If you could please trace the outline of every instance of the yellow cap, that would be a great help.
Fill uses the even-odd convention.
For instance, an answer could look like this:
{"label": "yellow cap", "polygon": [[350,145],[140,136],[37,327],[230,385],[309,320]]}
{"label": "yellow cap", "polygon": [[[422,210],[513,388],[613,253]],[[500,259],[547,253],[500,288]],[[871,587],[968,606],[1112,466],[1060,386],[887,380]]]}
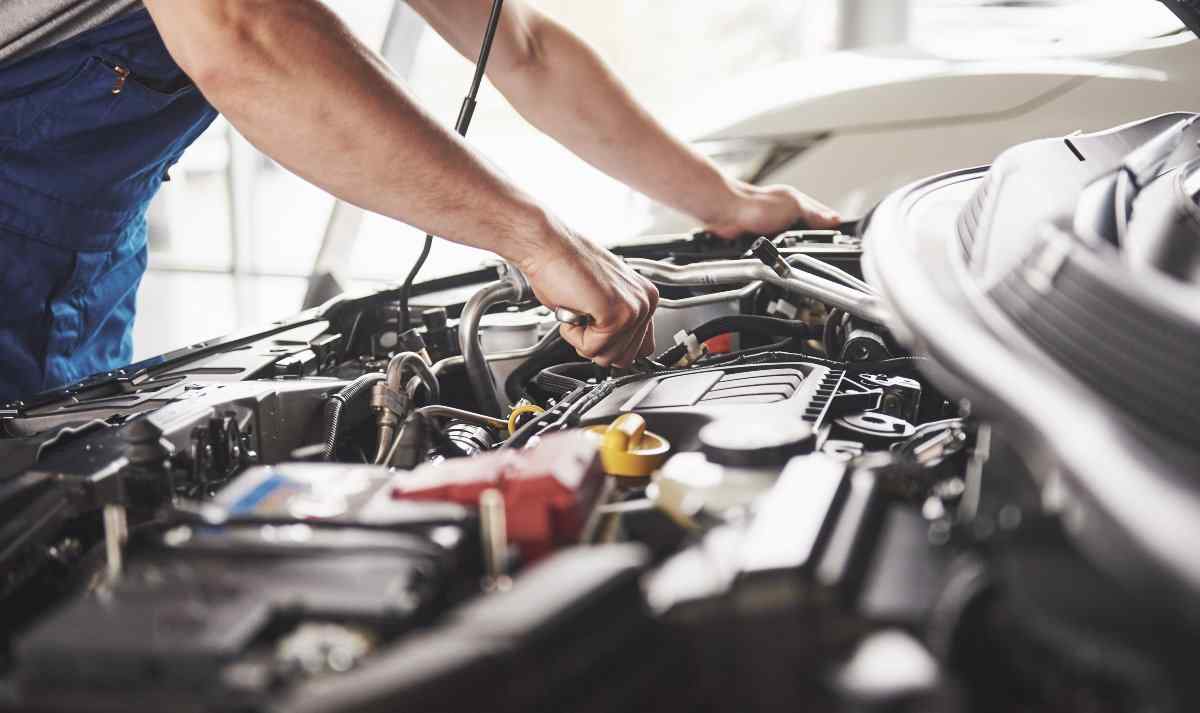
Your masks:
{"label": "yellow cap", "polygon": [[594,426],[587,430],[602,437],[600,449],[602,463],[606,472],[612,476],[633,477],[648,477],[665,462],[671,446],[665,438],[645,430],[646,425],[643,417],[635,413],[626,413],[607,426]]}

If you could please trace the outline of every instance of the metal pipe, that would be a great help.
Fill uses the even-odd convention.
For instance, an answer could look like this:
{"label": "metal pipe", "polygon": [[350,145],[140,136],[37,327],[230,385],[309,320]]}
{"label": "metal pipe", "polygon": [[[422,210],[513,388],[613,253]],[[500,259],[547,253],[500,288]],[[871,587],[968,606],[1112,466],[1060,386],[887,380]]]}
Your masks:
{"label": "metal pipe", "polygon": [[411,369],[426,387],[429,393],[430,402],[437,402],[440,398],[440,385],[438,380],[431,370],[424,357],[415,352],[405,352],[396,355],[389,361],[386,372],[387,376],[386,380],[388,388],[397,393],[406,387],[403,380],[405,370]]}
{"label": "metal pipe", "polygon": [[762,287],[762,282],[754,281],[741,288],[699,295],[680,299],[660,298],[658,305],[659,309],[684,309],[718,303],[739,300],[749,296]]}
{"label": "metal pipe", "polygon": [[431,405],[419,408],[415,411],[426,416],[438,418],[451,418],[504,431],[508,430],[508,421],[486,415],[442,405]]}
{"label": "metal pipe", "polygon": [[389,459],[388,450],[398,437],[404,419],[410,406],[403,381],[406,370],[413,370],[429,391],[430,400],[436,402],[440,397],[440,384],[423,357],[415,352],[403,352],[391,358],[388,364],[384,381],[376,385],[372,400],[372,406],[377,411],[378,435],[378,446],[374,461],[376,465],[383,464]]}
{"label": "metal pipe", "polygon": [[859,291],[833,281],[792,268],[786,277],[780,275],[761,261],[750,259],[705,262],[679,266],[646,259],[630,258],[625,261],[640,274],[653,281],[668,285],[683,286],[713,286],[760,281],[775,285],[787,291],[815,299],[874,322],[884,322],[889,316],[877,296]]}
{"label": "metal pipe", "polygon": [[785,257],[789,263],[798,262],[839,281],[849,287],[871,294],[876,294],[875,290],[867,283],[844,270],[824,261],[809,255],[797,254]]}
{"label": "metal pipe", "polygon": [[396,427],[384,424],[379,426],[377,436],[378,444],[376,453],[372,462],[376,465],[380,465],[384,464],[394,440],[396,432]]}
{"label": "metal pipe", "polygon": [[519,300],[520,290],[507,279],[488,284],[476,292],[466,304],[462,312],[459,327],[460,349],[465,362],[471,387],[482,412],[496,416],[501,415],[507,400],[498,390],[479,341],[479,325],[484,314],[495,305]]}

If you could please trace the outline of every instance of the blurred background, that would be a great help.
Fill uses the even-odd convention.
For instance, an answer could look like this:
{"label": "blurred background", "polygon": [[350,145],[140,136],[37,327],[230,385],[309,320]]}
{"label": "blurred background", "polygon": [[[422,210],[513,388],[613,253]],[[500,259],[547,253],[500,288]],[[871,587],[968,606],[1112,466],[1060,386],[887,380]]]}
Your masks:
{"label": "blurred background", "polygon": [[[886,67],[928,68],[930,62],[994,63],[1039,60],[1101,61],[1131,51],[1138,43],[1172,36],[1179,23],[1152,0],[983,1],[979,0],[755,0],[734,3],[715,0],[529,0],[589,40],[660,119],[689,139],[701,137],[715,114],[710,107],[729,101],[733,87],[759,86],[757,101],[797,107],[794,94],[810,82],[836,86],[846,52],[866,52],[877,63],[851,63],[867,78]],[[332,272],[347,289],[381,287],[401,280],[420,249],[420,235],[405,225],[341,205],[258,153],[223,121],[218,121],[174,169],[151,214],[151,265],[142,287],[134,340],[138,360],[198,340],[265,323],[301,309],[312,274]],[[527,125],[489,86],[481,94],[469,141],[513,178],[586,235],[609,242],[684,223],[587,166]],[[419,101],[451,125],[470,79],[472,65],[455,53],[402,3],[385,0],[328,0],[362,39],[382,51]],[[737,174],[763,178],[825,136],[765,144],[761,139],[712,142],[711,154]],[[462,269],[490,258],[484,253],[439,240],[422,275],[427,278]],[[848,211],[866,210],[876,195],[827,196],[820,181],[808,180],[803,189]],[[946,155],[946,169],[962,165],[960,156]],[[1127,101],[1134,115],[1154,113]],[[880,176],[883,187],[904,178]],[[1023,135],[1015,117],[1012,137]],[[888,63],[889,56],[910,64]]]}

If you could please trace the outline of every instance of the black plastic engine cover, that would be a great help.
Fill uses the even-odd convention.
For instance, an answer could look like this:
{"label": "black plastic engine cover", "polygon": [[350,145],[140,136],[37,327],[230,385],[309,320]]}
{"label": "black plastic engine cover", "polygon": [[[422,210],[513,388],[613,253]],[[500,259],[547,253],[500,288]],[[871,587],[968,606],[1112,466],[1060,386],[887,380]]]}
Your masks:
{"label": "black plastic engine cover", "polygon": [[626,412],[636,412],[643,416],[652,429],[671,440],[675,450],[694,450],[699,447],[698,432],[703,425],[717,418],[752,417],[756,420],[779,418],[800,418],[816,427],[824,421],[830,403],[843,377],[842,370],[805,362],[778,362],[772,363],[732,365],[651,375],[624,383],[584,415],[585,423],[606,422]]}

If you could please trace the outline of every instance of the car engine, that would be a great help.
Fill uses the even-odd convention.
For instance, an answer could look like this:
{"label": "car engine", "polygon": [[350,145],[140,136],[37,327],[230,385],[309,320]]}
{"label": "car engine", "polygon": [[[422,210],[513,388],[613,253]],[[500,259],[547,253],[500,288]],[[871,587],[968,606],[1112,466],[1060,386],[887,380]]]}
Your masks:
{"label": "car engine", "polygon": [[[1059,446],[1071,438],[1098,459],[1135,446],[1040,429],[1036,410],[1055,394],[1027,394],[1015,405],[977,384],[1021,380],[1016,370],[996,374],[970,329],[929,322],[937,296],[907,299],[905,289],[937,290],[936,280],[914,272],[950,250],[905,255],[910,200],[926,185],[890,197],[873,215],[830,231],[797,230],[727,241],[702,233],[637,239],[613,250],[663,293],[654,328],[661,353],[626,368],[600,369],[573,353],[519,271],[499,264],[417,285],[403,332],[397,290],[345,296],[265,328],[202,343],[0,409],[0,633],[0,708],[29,711],[282,711],[509,710],[1161,711],[1192,710],[1198,694],[1185,662],[1195,631],[1187,576],[1136,548],[1154,548],[1135,524],[1072,506],[1103,499]],[[946,243],[970,258],[958,278],[984,279],[1003,300],[987,309],[1028,324],[1049,353],[1027,361],[1078,375],[1106,406],[1079,405],[1146,436],[1182,470],[1196,461],[1189,415],[1144,403],[1119,350],[1093,364],[1080,319],[1098,319],[1092,335],[1121,322],[1103,311],[1052,324],[1028,316],[1058,294],[1035,280],[1005,287],[1007,278],[1047,268],[1052,256],[1022,258],[1015,235],[1082,234],[1103,242],[1114,191],[1105,181],[1137,145],[1161,159],[1143,176],[1172,176],[1184,162],[1179,115],[1114,133],[1069,139],[1065,169],[1018,154],[972,175],[938,179],[958,186]],[[1023,171],[1059,191],[1039,215],[1013,190],[1042,191]],[[912,235],[926,235],[945,206],[924,212]],[[1054,428],[1088,417],[1056,409]],[[1074,228],[1053,215],[1081,205]],[[1161,567],[1115,567],[1113,558]]]}

